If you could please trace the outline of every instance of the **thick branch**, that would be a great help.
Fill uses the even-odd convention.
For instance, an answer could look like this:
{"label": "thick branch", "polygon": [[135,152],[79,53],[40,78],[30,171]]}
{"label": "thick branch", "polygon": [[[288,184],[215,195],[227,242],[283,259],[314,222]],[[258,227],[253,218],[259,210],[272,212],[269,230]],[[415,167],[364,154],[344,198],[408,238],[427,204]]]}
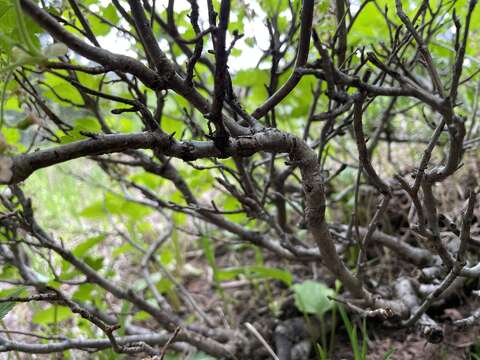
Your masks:
{"label": "thick branch", "polygon": [[219,23],[215,33],[215,40],[214,44],[215,48],[215,56],[216,62],[215,66],[214,89],[212,108],[210,118],[216,126],[216,133],[215,138],[220,148],[222,148],[228,143],[228,137],[222,119],[222,112],[224,99],[225,99],[227,85],[227,64],[228,56],[225,45],[226,41],[226,34],[229,22],[230,4],[230,0],[222,0],[220,6]]}
{"label": "thick branch", "polygon": [[362,288],[359,282],[344,265],[336,251],[335,246],[325,219],[326,202],[322,177],[316,154],[305,142],[294,136],[275,129],[268,129],[253,135],[234,138],[222,152],[211,142],[202,142],[196,141],[180,142],[165,134],[157,132],[148,132],[126,135],[103,135],[87,140],[72,143],[45,150],[10,158],[6,157],[0,158],[0,183],[16,183],[25,179],[35,170],[84,156],[104,154],[132,149],[147,148],[153,148],[166,155],[187,160],[194,160],[200,158],[221,156],[226,153],[230,155],[248,156],[260,151],[280,153],[289,153],[291,160],[298,164],[301,171],[305,196],[305,217],[327,267],[333,273],[341,280],[346,288],[355,296],[360,297],[369,296]]}

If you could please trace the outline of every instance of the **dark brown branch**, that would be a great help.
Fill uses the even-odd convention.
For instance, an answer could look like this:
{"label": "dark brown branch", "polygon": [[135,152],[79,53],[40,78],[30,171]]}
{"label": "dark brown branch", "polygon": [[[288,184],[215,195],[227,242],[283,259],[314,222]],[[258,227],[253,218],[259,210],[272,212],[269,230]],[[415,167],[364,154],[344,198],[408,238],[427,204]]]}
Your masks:
{"label": "dark brown branch", "polygon": [[134,0],[129,0],[128,2],[130,6],[138,34],[141,40],[146,52],[155,65],[157,72],[161,76],[160,83],[168,84],[170,80],[175,74],[175,70],[172,64],[161,50],[151,28],[140,1]]}
{"label": "dark brown branch", "polygon": [[215,37],[214,45],[216,62],[215,66],[214,83],[214,91],[211,112],[208,116],[215,126],[215,133],[213,137],[215,143],[220,150],[227,146],[229,140],[229,136],[224,126],[222,115],[223,104],[226,94],[226,89],[230,86],[227,82],[229,78],[227,75],[227,67],[228,55],[226,49],[226,34],[229,22],[230,6],[230,0],[222,0],[220,4],[219,23],[214,33]]}
{"label": "dark brown branch", "polygon": [[[471,21],[471,16],[477,3],[477,0],[469,0],[469,7],[466,18],[463,37],[461,45],[459,49],[457,49],[457,55],[456,60],[453,67],[453,71],[452,82],[449,96],[452,103],[455,103],[457,97],[458,89],[459,84],[463,68],[463,64],[466,51],[470,25]],[[457,28],[457,36],[459,33],[461,29]]]}
{"label": "dark brown branch", "polygon": [[363,125],[362,121],[363,113],[364,109],[363,108],[364,98],[363,96],[355,100],[354,109],[353,121],[355,133],[355,137],[359,156],[359,161],[372,184],[383,194],[387,196],[390,192],[390,188],[378,175],[372,165],[369,156],[369,152],[365,142],[365,137],[363,131]]}
{"label": "dark brown branch", "polygon": [[301,17],[302,21],[301,26],[299,44],[295,65],[295,69],[287,81],[268,99],[251,114],[254,118],[258,119],[264,116],[274,107],[284,99],[295,87],[301,79],[301,74],[296,70],[306,65],[309,53],[311,32],[313,19],[314,5],[314,0],[304,0],[302,6],[302,12]]}

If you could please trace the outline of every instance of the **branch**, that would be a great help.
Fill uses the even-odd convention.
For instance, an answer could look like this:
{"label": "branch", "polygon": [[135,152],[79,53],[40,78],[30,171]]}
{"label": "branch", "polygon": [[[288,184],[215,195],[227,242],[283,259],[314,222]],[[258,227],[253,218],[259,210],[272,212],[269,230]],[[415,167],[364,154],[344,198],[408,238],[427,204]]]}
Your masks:
{"label": "branch", "polygon": [[13,184],[24,180],[36,170],[74,159],[90,155],[98,155],[124,151],[128,149],[151,148],[162,143],[168,142],[169,137],[158,135],[155,133],[144,132],[135,134],[123,135],[102,135],[86,140],[78,141],[48,149],[20,155],[15,157],[0,157],[0,183],[7,184]]}
{"label": "branch", "polygon": [[174,157],[189,161],[201,158],[222,156],[225,152],[229,155],[249,156],[259,151],[276,152],[290,152],[294,148],[298,139],[292,135],[277,131],[269,130],[249,136],[244,136],[237,139],[233,139],[223,153],[210,141],[188,141],[180,142],[165,133],[157,132],[146,132],[130,134],[119,134],[97,135],[87,140],[78,141],[48,149],[20,155],[15,157],[0,156],[0,183],[7,184],[13,184],[23,181],[36,170],[82,157],[120,152],[132,149],[157,149],[165,155]]}
{"label": "branch", "polygon": [[298,68],[296,71],[302,75],[313,75],[320,79],[328,81],[331,76],[337,84],[351,86],[365,92],[371,96],[386,96],[397,97],[404,96],[417,98],[435,109],[442,109],[442,100],[433,94],[422,89],[417,86],[413,87],[410,83],[402,87],[386,86],[375,85],[363,81],[359,77],[350,75],[343,72],[334,67],[332,68],[333,74],[329,74],[322,70],[316,69],[309,67]]}
{"label": "branch", "polygon": [[309,51],[314,8],[314,0],[304,0],[303,4],[301,17],[302,21],[301,26],[299,44],[295,66],[295,69],[289,78],[279,90],[278,90],[251,114],[254,118],[258,119],[264,116],[274,107],[279,103],[291,92],[301,79],[301,75],[296,70],[306,65],[308,57]]}
{"label": "branch", "polygon": [[363,95],[356,99],[354,105],[353,122],[355,135],[359,157],[359,161],[372,184],[383,194],[386,195],[390,194],[391,191],[389,186],[380,178],[373,167],[369,158],[369,154],[368,149],[365,142],[365,137],[363,131],[362,116],[363,118],[363,105],[365,97]]}
{"label": "branch", "polygon": [[[463,68],[463,63],[466,51],[470,24],[471,22],[471,16],[475,7],[477,3],[477,0],[470,0],[469,7],[465,22],[466,22],[464,30],[463,38],[462,43],[460,47],[457,51],[457,55],[455,63],[453,67],[453,71],[452,82],[450,93],[450,97],[452,104],[455,104],[456,99],[458,90],[459,83]],[[457,34],[461,30],[457,27]]]}
{"label": "branch", "polygon": [[[233,138],[225,150],[228,155],[249,156],[260,151],[279,153],[289,153],[291,161],[297,164],[301,172],[305,197],[305,218],[328,269],[339,278],[347,289],[355,296],[361,298],[366,298],[368,303],[374,302],[373,297],[363,289],[359,282],[343,263],[337,252],[325,218],[326,201],[323,180],[315,151],[308,146],[304,141],[292,135],[276,129],[267,129],[252,135]],[[211,142],[188,141],[180,142],[165,134],[157,132],[146,132],[137,134],[123,135],[104,135],[40,151],[11,158],[6,157],[0,158],[0,181],[4,183],[16,183],[26,178],[35,170],[73,159],[85,156],[103,154],[135,148],[152,148],[166,155],[187,160],[191,160],[207,157],[217,157],[225,154]],[[93,279],[94,275],[81,262],[79,263],[62,249],[55,246],[55,251]],[[98,279],[100,286],[104,286],[115,295],[121,298],[126,296],[104,282],[104,279]],[[210,220],[218,225],[220,220],[214,214],[202,213],[203,216],[209,216]],[[139,300],[130,293],[129,299]],[[49,247],[53,246],[50,242],[46,242]],[[254,239],[261,241],[261,236]],[[228,224],[222,225],[229,228]]]}
{"label": "branch", "polygon": [[81,55],[106,67],[110,67],[122,71],[133,74],[148,86],[154,89],[159,87],[161,79],[157,73],[144,65],[139,61],[127,56],[113,53],[104,49],[89,45],[78,38],[63,28],[53,17],[30,0],[21,0],[23,10],[36,22],[53,36],[58,41],[66,44],[71,49]]}
{"label": "branch", "polygon": [[335,9],[337,26],[337,30],[336,35],[338,34],[338,44],[336,49],[336,53],[338,57],[338,66],[342,67],[345,61],[346,54],[347,48],[347,32],[346,21],[345,4],[345,0],[335,0]]}
{"label": "branch", "polygon": [[[8,341],[4,339],[0,339],[0,352],[16,351],[34,354],[44,354],[60,352],[73,349],[86,350],[100,350],[109,348],[113,345],[109,339],[87,339],[83,340],[77,339],[71,339],[59,342],[44,344],[38,344]],[[157,345],[165,345],[172,337],[168,334],[148,333],[150,334],[133,335],[115,338],[117,345],[125,345],[137,343],[143,343],[154,346]],[[186,341],[180,332],[173,341],[177,342]],[[143,351],[140,347],[138,353]]]}
{"label": "branch", "polygon": [[213,102],[211,112],[209,115],[210,120],[215,124],[215,131],[214,140],[217,146],[222,150],[228,143],[228,134],[223,123],[222,114],[223,104],[226,93],[226,89],[229,85],[227,83],[227,64],[228,56],[225,45],[227,28],[228,28],[230,9],[230,0],[222,0],[220,6],[219,23],[214,33],[215,35],[215,39],[214,43],[216,64],[215,67]]}
{"label": "branch", "polygon": [[148,20],[145,15],[141,2],[136,0],[129,0],[128,2],[130,6],[133,18],[140,38],[147,54],[154,64],[159,74],[163,75],[162,83],[168,84],[169,80],[175,73],[174,67],[161,50],[151,28]]}
{"label": "branch", "polygon": [[431,78],[434,85],[440,96],[444,99],[444,89],[437,70],[430,53],[426,44],[420,35],[416,30],[408,17],[403,10],[402,5],[400,0],[396,0],[397,15],[398,15],[418,44],[419,50],[423,57],[425,61]]}
{"label": "branch", "polygon": [[[159,70],[160,74],[144,65],[139,61],[127,56],[113,53],[107,50],[92,46],[84,42],[66,30],[47,12],[39,7],[31,0],[21,0],[24,11],[37,23],[54,37],[58,41],[64,43],[72,50],[90,60],[98,63],[109,69],[116,70],[135,75],[141,81],[148,87],[154,90],[165,88],[169,88],[179,94],[187,100],[197,109],[203,114],[207,114],[210,110],[210,103],[190,85],[185,83],[181,77],[175,73],[171,73],[173,70],[173,65],[162,60],[166,67]],[[235,130],[240,133],[242,132],[240,126],[236,126]]]}
{"label": "branch", "polygon": [[12,297],[2,298],[0,299],[0,303],[16,302],[20,302],[43,301],[56,301],[60,300],[60,298],[57,294],[53,293],[45,293],[43,294],[37,294],[26,297]]}

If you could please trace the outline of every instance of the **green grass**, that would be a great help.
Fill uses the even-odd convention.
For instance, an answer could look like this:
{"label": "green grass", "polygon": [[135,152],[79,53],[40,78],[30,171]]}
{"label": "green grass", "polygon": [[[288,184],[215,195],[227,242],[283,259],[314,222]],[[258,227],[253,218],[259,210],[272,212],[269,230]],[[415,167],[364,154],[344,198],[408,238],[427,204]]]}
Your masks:
{"label": "green grass", "polygon": [[24,185],[24,190],[27,196],[31,197],[33,206],[35,210],[35,215],[40,223],[47,224],[50,230],[60,230],[65,234],[81,231],[85,228],[85,223],[79,215],[80,211],[90,203],[95,200],[103,198],[102,189],[91,185],[74,177],[70,173],[81,173],[83,177],[95,183],[102,183],[108,186],[107,179],[101,170],[90,161],[81,159],[57,166],[44,169],[38,171],[33,174]]}

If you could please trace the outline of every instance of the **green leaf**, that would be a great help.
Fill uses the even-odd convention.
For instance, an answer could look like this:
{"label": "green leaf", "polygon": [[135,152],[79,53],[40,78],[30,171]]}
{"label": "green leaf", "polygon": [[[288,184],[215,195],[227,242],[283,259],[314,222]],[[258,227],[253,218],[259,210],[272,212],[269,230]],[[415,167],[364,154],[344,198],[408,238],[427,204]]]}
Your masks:
{"label": "green leaf", "polygon": [[86,117],[75,120],[75,127],[79,130],[94,132],[99,132],[101,128],[100,129],[100,125],[97,120],[92,117]]}
{"label": "green leaf", "polygon": [[103,9],[103,17],[112,23],[116,25],[119,22],[120,18],[118,15],[118,14],[114,5],[113,4],[109,4],[108,6]]}
{"label": "green leaf", "polygon": [[323,349],[321,345],[318,342],[316,345],[320,360],[326,360],[328,359],[328,355],[327,351]]}
{"label": "green leaf", "polygon": [[293,278],[292,274],[290,272],[276,268],[260,266],[246,266],[242,267],[237,267],[225,268],[217,271],[217,281],[225,281],[233,279],[239,275],[243,275],[250,279],[273,279],[278,280],[283,282],[289,286],[292,284]]}
{"label": "green leaf", "polygon": [[132,320],[141,321],[147,320],[151,318],[151,315],[144,311],[139,311],[133,316]]}
{"label": "green leaf", "polygon": [[162,119],[161,124],[162,130],[170,134],[174,133],[178,134],[182,133],[185,127],[184,123],[182,121],[172,118],[168,116],[163,116]]}
{"label": "green leaf", "polygon": [[[62,270],[61,277],[59,277],[63,280],[71,280],[75,278],[77,276],[81,275],[81,274],[78,270],[74,269],[71,270],[67,269],[63,271]],[[68,262],[63,262],[62,260],[62,265]]]}
{"label": "green leaf", "polygon": [[142,173],[137,173],[130,176],[130,179],[136,183],[146,186],[151,189],[155,189],[159,187],[164,181],[162,178],[156,175],[146,172],[140,172]]}
{"label": "green leaf", "polygon": [[220,281],[218,268],[216,262],[214,250],[209,237],[204,235],[201,239],[201,245],[208,264],[211,268],[213,272],[213,277],[216,282]]}
{"label": "green leaf", "polygon": [[86,283],[87,284],[81,284],[73,294],[72,297],[74,300],[83,301],[87,301],[92,299],[92,293],[95,288],[94,284],[90,284]]}
{"label": "green leaf", "polygon": [[94,257],[90,256],[86,256],[84,259],[85,263],[95,270],[98,270],[102,268],[104,259],[102,256]]}
{"label": "green leaf", "polygon": [[33,56],[39,55],[38,46],[32,40],[31,35],[26,24],[26,20],[27,16],[24,16],[23,10],[20,3],[20,0],[13,0],[16,14],[17,28],[21,36],[20,39],[23,46],[26,46],[29,52]]}
{"label": "green leaf", "polygon": [[98,201],[86,207],[82,210],[80,211],[79,215],[82,217],[92,219],[97,219],[106,217],[108,215],[106,211],[106,209],[103,202],[99,201]]}
{"label": "green leaf", "polygon": [[106,236],[102,234],[98,236],[92,237],[84,241],[75,247],[72,251],[73,255],[80,258],[86,255],[89,250],[104,240]]}
{"label": "green leaf", "polygon": [[68,307],[62,306],[54,305],[42,310],[38,311],[34,314],[32,318],[32,322],[39,325],[47,325],[56,322],[60,322],[68,319],[72,317],[72,313]]}
{"label": "green leaf", "polygon": [[7,144],[16,144],[20,141],[21,135],[19,130],[14,128],[9,128],[3,127],[1,131],[1,132],[3,135]]}
{"label": "green leaf", "polygon": [[192,360],[216,360],[216,358],[210,356],[202,352],[199,352],[192,356],[191,359]]}
{"label": "green leaf", "polygon": [[83,103],[83,99],[80,94],[78,90],[72,85],[68,82],[54,75],[48,73],[44,75],[44,82],[50,86],[42,87],[44,96],[56,103],[64,104],[69,107],[71,103],[65,102],[58,98],[56,94],[60,95],[61,98],[79,104]]}
{"label": "green leaf", "polygon": [[130,251],[134,250],[134,248],[131,244],[127,243],[124,244],[116,248],[111,254],[112,258],[118,257],[120,255]]}
{"label": "green leaf", "polygon": [[61,144],[66,144],[77,141],[86,139],[85,138],[85,136],[80,133],[78,129],[74,129],[74,130],[69,132],[68,135],[66,135],[60,136],[60,140]]}
{"label": "green leaf", "polygon": [[102,21],[96,17],[92,15],[87,17],[92,29],[93,33],[97,36],[104,36],[108,34],[112,28],[111,27],[111,26]]}
{"label": "green leaf", "polygon": [[[0,50],[11,56],[10,52],[13,47],[20,44],[25,48],[29,48],[31,47],[35,49],[39,48],[40,44],[38,38],[34,35],[42,31],[31,18],[21,15],[21,29],[19,26],[19,18],[17,15],[17,11],[15,7],[17,5],[16,1],[8,0],[0,0]],[[18,61],[15,57],[13,61]]]}
{"label": "green leaf", "polygon": [[174,288],[175,286],[170,280],[166,278],[162,278],[161,280],[157,282],[156,287],[159,292],[163,294],[171,292]]}
{"label": "green leaf", "polygon": [[[13,297],[17,297],[21,295],[21,294],[25,292],[25,288],[21,287],[22,288],[14,288],[2,291],[1,293],[1,297],[6,297],[4,298]],[[0,303],[0,320],[1,320],[13,309],[16,304],[15,302],[2,302],[4,303]]]}
{"label": "green leaf", "polygon": [[105,200],[96,202],[85,208],[80,212],[80,216],[93,219],[100,218],[106,218],[109,214],[114,215],[123,215],[133,220],[140,220],[151,213],[152,209],[142,205],[129,201],[122,197],[108,192],[105,196]]}
{"label": "green leaf", "polygon": [[160,261],[162,265],[166,266],[175,261],[175,256],[174,252],[167,248],[165,249],[163,249],[160,254]]}
{"label": "green leaf", "polygon": [[0,320],[4,318],[13,308],[16,304],[15,302],[3,302],[5,303],[0,303]]}
{"label": "green leaf", "polygon": [[6,0],[0,0],[0,31],[3,33],[7,33],[13,30],[16,26],[16,18],[14,6],[12,1]]}
{"label": "green leaf", "polygon": [[360,351],[358,342],[357,327],[353,325],[348,317],[348,315],[343,307],[344,306],[338,306],[338,309],[345,327],[347,331],[351,345],[353,354],[354,354],[354,359],[362,359],[361,351]]}
{"label": "green leaf", "polygon": [[274,16],[272,15],[280,13],[289,7],[288,6],[288,1],[284,0],[261,0],[260,3],[262,7],[267,13],[270,16]]}
{"label": "green leaf", "polygon": [[264,85],[269,83],[269,75],[266,70],[254,69],[250,69],[248,70],[241,70],[236,73],[234,77],[234,81],[235,85],[246,87],[247,86],[256,86],[263,87]]}
{"label": "green leaf", "polygon": [[128,133],[130,132],[141,131],[141,126],[140,128],[139,123],[132,119],[127,117],[113,116],[106,116],[105,120],[106,120],[107,125],[113,129],[118,132]]}
{"label": "green leaf", "polygon": [[306,314],[315,314],[321,317],[325,313],[333,308],[334,302],[328,298],[334,296],[335,291],[322,283],[310,280],[308,280],[300,284],[296,284],[291,288],[294,292],[295,306],[301,311]]}
{"label": "green leaf", "polygon": [[[3,265],[0,274],[0,279],[13,280],[18,279],[19,277],[19,273],[18,269],[11,265]],[[3,292],[0,292],[0,294],[3,294]]]}

